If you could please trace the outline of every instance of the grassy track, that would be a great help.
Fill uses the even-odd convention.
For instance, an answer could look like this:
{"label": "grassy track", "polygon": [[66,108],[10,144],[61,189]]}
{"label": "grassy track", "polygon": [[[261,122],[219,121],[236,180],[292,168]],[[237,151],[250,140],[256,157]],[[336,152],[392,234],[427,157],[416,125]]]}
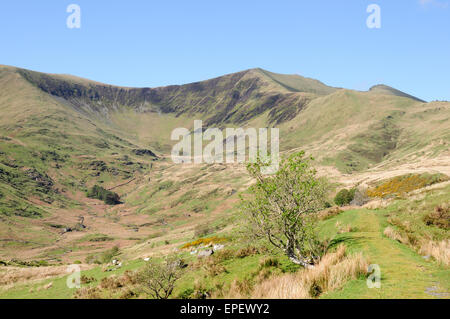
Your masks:
{"label": "grassy track", "polygon": [[[449,271],[433,262],[427,261],[410,248],[393,240],[384,237],[382,233],[384,228],[385,220],[383,210],[376,211],[364,210],[352,210],[344,213],[340,216],[329,220],[326,224],[334,224],[338,220],[344,222],[351,220],[351,225],[357,228],[356,232],[347,233],[338,238],[344,242],[352,251],[362,251],[372,264],[379,264],[381,272],[381,288],[368,289],[365,280],[359,280],[348,283],[342,290],[329,293],[322,297],[327,298],[444,298],[449,298],[450,276]],[[433,293],[434,295],[427,293],[427,291]]]}

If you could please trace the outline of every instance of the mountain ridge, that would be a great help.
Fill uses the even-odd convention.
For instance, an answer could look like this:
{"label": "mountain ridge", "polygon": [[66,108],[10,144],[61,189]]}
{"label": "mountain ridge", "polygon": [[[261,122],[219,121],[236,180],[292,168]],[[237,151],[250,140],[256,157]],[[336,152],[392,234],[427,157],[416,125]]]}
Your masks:
{"label": "mountain ridge", "polygon": [[[103,113],[110,109],[116,109],[122,106],[130,107],[143,112],[157,112],[192,115],[201,114],[208,125],[227,123],[243,123],[258,115],[270,110],[268,123],[278,124],[292,118],[314,98],[327,95],[343,89],[328,86],[317,80],[295,75],[279,74],[256,68],[228,74],[207,80],[178,85],[172,85],[152,88],[146,87],[141,88],[121,87],[97,82],[69,75],[58,75],[50,74],[12,67],[8,67],[19,74],[29,82],[50,95],[65,99],[79,109],[86,105],[91,105],[91,111],[101,107]],[[395,89],[385,86],[371,87],[367,93],[388,94],[412,99],[418,102],[425,102],[415,97]]]}

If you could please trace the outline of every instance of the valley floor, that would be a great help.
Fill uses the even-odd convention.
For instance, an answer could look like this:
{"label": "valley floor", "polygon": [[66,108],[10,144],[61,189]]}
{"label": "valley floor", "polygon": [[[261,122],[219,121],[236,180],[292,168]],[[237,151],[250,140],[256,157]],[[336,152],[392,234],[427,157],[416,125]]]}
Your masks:
{"label": "valley floor", "polygon": [[[389,217],[393,216],[412,203],[417,208],[423,208],[426,204],[433,205],[437,202],[447,201],[449,197],[450,186],[446,186],[444,190],[440,189],[427,191],[427,197],[420,200],[395,202],[385,208],[371,209],[351,209],[343,212],[336,216],[321,222],[320,230],[322,235],[331,235],[335,236],[336,245],[344,243],[350,253],[362,252],[369,263],[379,265],[381,273],[381,288],[367,288],[366,278],[360,278],[346,283],[342,289],[322,294],[320,298],[366,298],[370,299],[385,298],[391,299],[402,298],[450,298],[450,272],[447,266],[441,265],[431,258],[422,256],[413,248],[383,235],[383,231],[388,225]],[[75,289],[67,289],[66,284],[67,276],[61,276],[38,281],[29,282],[0,288],[0,298],[69,298],[73,297]],[[228,269],[227,274],[216,275],[208,281],[215,286],[219,281],[222,285],[226,285],[237,278],[244,278],[256,270],[260,260],[264,258],[264,254],[257,254],[228,260],[222,264]],[[192,287],[194,283],[207,277],[203,271],[193,270],[181,278],[178,283],[173,296],[178,297],[185,291]],[[113,272],[117,277],[127,270],[135,270],[146,263],[141,259],[124,261],[124,266],[120,269]],[[111,275],[111,272],[102,272],[102,265],[94,268],[82,271],[83,275],[94,278],[98,282],[103,278]],[[352,231],[339,234],[336,228],[336,223],[352,226]],[[0,267],[0,274],[4,274],[8,271],[6,267]],[[281,262],[280,267],[284,267],[284,260],[280,257]],[[104,297],[117,297],[117,294],[111,294]]]}

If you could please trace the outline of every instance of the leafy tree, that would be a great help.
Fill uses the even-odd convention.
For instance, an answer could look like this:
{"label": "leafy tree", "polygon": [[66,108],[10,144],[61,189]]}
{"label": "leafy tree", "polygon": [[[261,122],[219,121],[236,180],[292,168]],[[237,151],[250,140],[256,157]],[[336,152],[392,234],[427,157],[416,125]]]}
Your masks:
{"label": "leafy tree", "polygon": [[318,262],[321,256],[326,251],[326,246],[317,239],[316,232],[316,213],[325,206],[326,191],[325,182],[316,177],[316,170],[309,165],[312,158],[305,158],[303,151],[291,155],[282,161],[279,169],[274,175],[264,176],[261,172],[261,168],[266,165],[259,159],[254,163],[250,163],[247,167],[249,174],[256,179],[256,183],[249,189],[251,196],[245,199],[241,197],[243,211],[249,219],[251,230],[256,236],[267,239],[269,243],[286,254],[292,262],[307,267]]}
{"label": "leafy tree", "polygon": [[350,203],[354,198],[356,189],[350,189],[352,190],[343,189],[337,193],[334,199],[335,204],[339,206],[342,206],[350,204]]}
{"label": "leafy tree", "polygon": [[174,256],[168,256],[162,261],[156,261],[151,259],[138,274],[138,279],[140,286],[144,292],[148,293],[151,296],[156,299],[168,299],[172,293],[176,282],[181,276],[183,262]]}
{"label": "leafy tree", "polygon": [[360,206],[364,205],[365,204],[369,201],[369,198],[367,193],[367,189],[364,187],[357,187],[359,188],[355,188],[354,194],[352,199],[350,203],[351,205]]}
{"label": "leafy tree", "polygon": [[87,192],[87,197],[92,198],[103,200],[106,204],[111,205],[115,205],[120,203],[120,198],[118,194],[114,192],[107,190],[101,186],[95,185]]}

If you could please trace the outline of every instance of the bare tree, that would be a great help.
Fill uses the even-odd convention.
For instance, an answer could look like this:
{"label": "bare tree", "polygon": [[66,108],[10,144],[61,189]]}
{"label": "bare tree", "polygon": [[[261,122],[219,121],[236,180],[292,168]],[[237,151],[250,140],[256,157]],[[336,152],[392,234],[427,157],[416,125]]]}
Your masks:
{"label": "bare tree", "polygon": [[350,205],[359,206],[361,206],[365,204],[370,200],[367,194],[367,188],[362,186],[360,186],[356,188],[355,193],[353,199],[350,203]]}
{"label": "bare tree", "polygon": [[248,199],[241,196],[243,211],[249,219],[251,231],[257,236],[265,238],[275,247],[283,251],[291,261],[305,267],[309,267],[318,262],[327,247],[317,239],[315,225],[317,212],[324,207],[326,196],[325,182],[316,177],[316,172],[310,165],[311,158],[304,158],[304,152],[299,152],[288,157],[283,160],[278,171],[273,175],[265,176],[261,174],[261,169],[265,164],[260,160],[250,164],[247,168],[252,177],[256,178],[256,183],[250,187],[250,195]]}
{"label": "bare tree", "polygon": [[155,299],[168,299],[171,294],[172,294],[176,281],[180,278],[182,270],[182,262],[174,256],[168,256],[162,261],[156,261],[152,259],[148,261],[144,269],[139,272],[138,276],[138,280],[143,291],[147,293]]}

